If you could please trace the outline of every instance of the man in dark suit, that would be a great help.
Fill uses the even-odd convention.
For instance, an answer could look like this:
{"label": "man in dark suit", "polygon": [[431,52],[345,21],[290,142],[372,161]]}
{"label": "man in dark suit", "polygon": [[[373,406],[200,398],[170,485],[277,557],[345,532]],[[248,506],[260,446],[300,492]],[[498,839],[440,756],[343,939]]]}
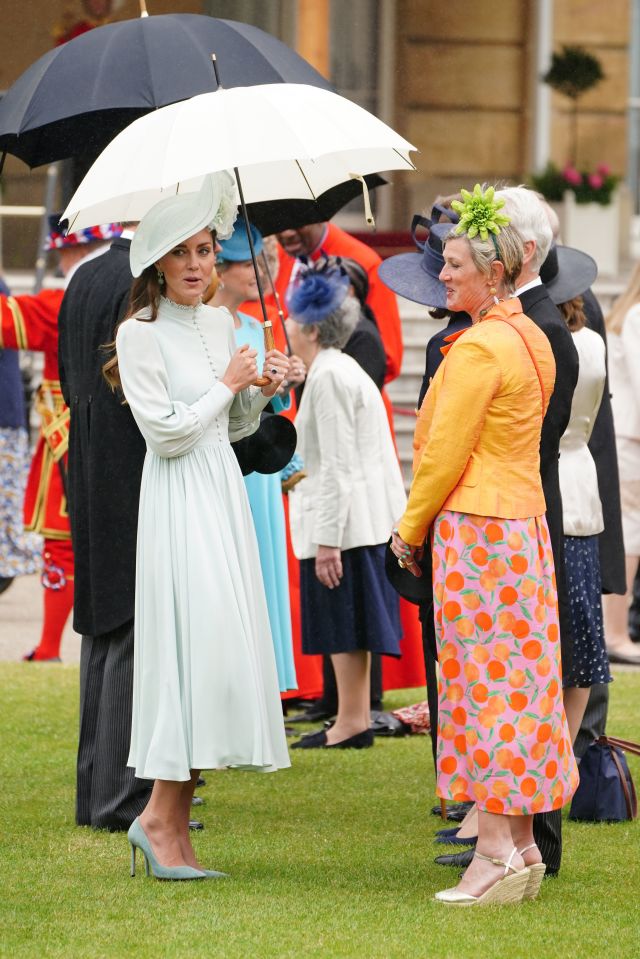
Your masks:
{"label": "man in dark suit", "polygon": [[131,730],[133,679],[133,632],[137,514],[145,444],[129,409],[108,387],[102,375],[106,344],[113,343],[116,327],[127,308],[132,278],[129,265],[131,226],[103,255],[79,268],[65,294],[59,316],[59,361],[62,392],[71,412],[68,480],[71,529],[76,563],[74,629],[82,635],[80,674],[80,724],[77,766],[76,824],[111,829],[127,829],[147,804],[152,783],[136,779],[127,764]]}
{"label": "man in dark suit", "polygon": [[[544,207],[534,192],[523,187],[512,187],[496,193],[496,197],[505,200],[504,213],[511,217],[511,224],[519,233],[524,245],[523,266],[515,293],[520,299],[523,311],[548,336],[556,364],[556,377],[554,389],[542,427],[540,454],[540,469],[547,510],[546,514],[556,572],[563,671],[567,670],[572,660],[572,633],[570,609],[564,573],[563,532],[563,518],[558,469],[560,440],[569,422],[572,399],[578,377],[578,356],[569,331],[561,315],[549,296],[540,278],[540,270],[551,246],[552,232]],[[534,836],[550,875],[558,874],[561,861],[561,810],[534,816]]]}

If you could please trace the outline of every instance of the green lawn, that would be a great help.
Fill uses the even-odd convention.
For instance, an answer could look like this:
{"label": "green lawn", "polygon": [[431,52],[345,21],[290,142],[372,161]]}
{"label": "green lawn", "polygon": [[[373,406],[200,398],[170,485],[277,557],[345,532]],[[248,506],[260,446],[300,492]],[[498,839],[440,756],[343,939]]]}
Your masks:
{"label": "green lawn", "polygon": [[[199,809],[207,829],[197,837],[198,851],[206,865],[231,873],[226,882],[166,883],[145,879],[142,868],[130,879],[126,837],[74,827],[74,770],[77,716],[78,668],[0,664],[1,702],[0,718],[1,832],[0,955],[8,957],[180,957],[186,959],[353,957],[360,959],[546,959],[637,958],[640,954],[640,828],[639,824],[597,825],[566,823],[564,864],[560,879],[545,881],[538,901],[509,910],[454,910],[431,901],[434,890],[455,884],[457,872],[433,865],[433,836],[441,823],[429,813],[435,791],[427,739],[378,740],[374,749],[355,753],[294,752],[292,770],[266,776],[227,772],[209,773],[207,786],[199,791],[207,804]],[[614,674],[609,725],[611,733],[640,741],[640,670]],[[418,700],[420,689],[387,696],[386,708]],[[632,757],[629,765],[640,783],[640,762]]]}

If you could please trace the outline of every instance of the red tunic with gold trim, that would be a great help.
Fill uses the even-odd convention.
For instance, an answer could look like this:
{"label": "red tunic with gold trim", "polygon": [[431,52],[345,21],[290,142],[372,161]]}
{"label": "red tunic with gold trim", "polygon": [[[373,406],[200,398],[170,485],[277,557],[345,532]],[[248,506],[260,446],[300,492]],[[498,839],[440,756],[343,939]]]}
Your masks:
{"label": "red tunic with gold trim", "polygon": [[36,295],[23,295],[14,297],[0,296],[0,347],[44,352],[44,379],[37,396],[37,408],[42,420],[40,437],[33,457],[25,497],[24,513],[25,529],[39,533],[49,539],[70,540],[70,525],[60,463],[66,472],[69,423],[69,412],[63,400],[60,387],[58,367],[58,315],[64,290],[44,290]]}

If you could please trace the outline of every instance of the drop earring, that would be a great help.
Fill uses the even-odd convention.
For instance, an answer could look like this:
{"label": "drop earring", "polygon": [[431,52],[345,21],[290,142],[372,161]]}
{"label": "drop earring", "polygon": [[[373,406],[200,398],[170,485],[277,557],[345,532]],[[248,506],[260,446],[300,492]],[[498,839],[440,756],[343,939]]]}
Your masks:
{"label": "drop earring", "polygon": [[497,290],[495,286],[491,286],[489,289],[489,293],[493,298],[495,304],[498,304],[500,302],[497,296]]}
{"label": "drop earring", "polygon": [[162,271],[158,269],[157,271],[157,275],[158,283],[162,286],[164,282],[164,275]]}

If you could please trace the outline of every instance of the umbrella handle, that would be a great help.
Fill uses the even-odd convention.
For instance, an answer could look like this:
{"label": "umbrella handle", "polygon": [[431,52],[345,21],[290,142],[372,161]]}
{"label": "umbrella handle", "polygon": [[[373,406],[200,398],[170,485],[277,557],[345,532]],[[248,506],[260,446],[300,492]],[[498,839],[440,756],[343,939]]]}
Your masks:
{"label": "umbrella handle", "polygon": [[[274,348],[275,346],[272,324],[268,320],[264,322],[264,335],[265,353]],[[270,385],[272,382],[270,378],[265,376],[260,376],[254,381],[254,385],[261,387]]]}

